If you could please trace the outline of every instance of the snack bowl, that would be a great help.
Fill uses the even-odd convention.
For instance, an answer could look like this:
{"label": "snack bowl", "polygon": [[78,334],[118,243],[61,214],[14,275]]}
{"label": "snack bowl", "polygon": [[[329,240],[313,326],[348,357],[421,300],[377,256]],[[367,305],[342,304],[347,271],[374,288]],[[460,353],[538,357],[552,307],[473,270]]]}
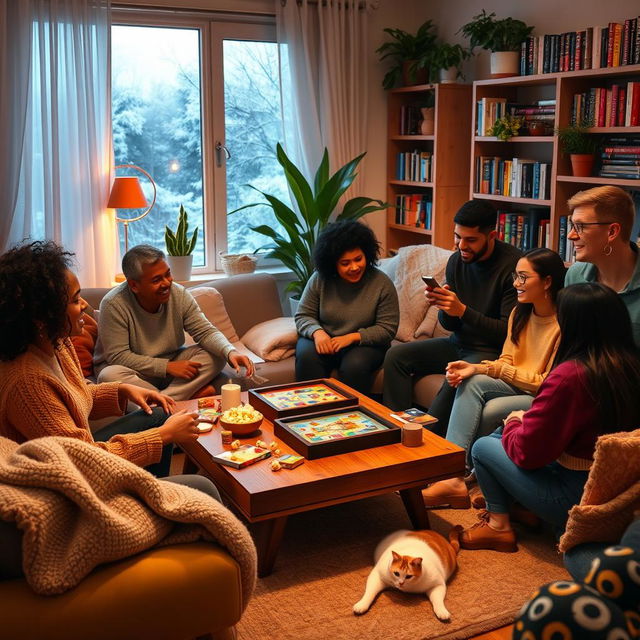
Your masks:
{"label": "snack bowl", "polygon": [[234,437],[251,435],[257,431],[262,423],[263,419],[263,415],[248,405],[233,408],[226,411],[220,416],[219,423],[223,429],[231,431]]}
{"label": "snack bowl", "polygon": [[263,418],[249,423],[238,423],[228,422],[220,418],[219,422],[223,429],[231,431],[234,437],[247,436],[256,432],[262,424]]}

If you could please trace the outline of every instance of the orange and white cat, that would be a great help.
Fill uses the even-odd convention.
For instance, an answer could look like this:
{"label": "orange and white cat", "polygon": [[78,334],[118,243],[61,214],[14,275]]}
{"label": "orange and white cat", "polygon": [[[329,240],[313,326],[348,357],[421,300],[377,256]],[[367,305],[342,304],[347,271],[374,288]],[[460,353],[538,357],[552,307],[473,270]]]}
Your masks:
{"label": "orange and white cat", "polygon": [[367,612],[377,595],[386,588],[393,587],[405,592],[426,594],[438,619],[446,622],[451,616],[444,603],[447,581],[456,570],[459,545],[458,537],[463,527],[457,526],[451,530],[448,541],[442,536],[430,530],[413,531],[403,530],[392,533],[380,542],[374,554],[375,565],[368,577],[364,594],[353,607],[354,614],[362,614]]}

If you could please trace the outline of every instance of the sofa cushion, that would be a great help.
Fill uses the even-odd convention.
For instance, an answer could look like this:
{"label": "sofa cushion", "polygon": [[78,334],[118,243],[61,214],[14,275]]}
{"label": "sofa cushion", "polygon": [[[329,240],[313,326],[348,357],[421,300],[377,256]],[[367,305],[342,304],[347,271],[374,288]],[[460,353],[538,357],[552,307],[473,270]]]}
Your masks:
{"label": "sofa cushion", "polygon": [[296,330],[294,318],[290,317],[280,317],[257,324],[242,336],[242,342],[252,351],[267,361],[278,361],[294,355],[298,335]]}
{"label": "sofa cushion", "polygon": [[[440,283],[444,283],[445,267],[452,252],[432,245],[419,245],[400,248],[397,258],[395,284],[398,295],[400,312],[400,321],[396,336],[398,340],[405,342],[413,340],[424,333],[426,326],[431,324],[431,317],[427,321],[427,325],[423,322],[428,311],[429,304],[424,294],[425,285],[421,278],[422,274],[435,277]],[[425,337],[431,337],[430,333]]]}
{"label": "sofa cushion", "polygon": [[98,331],[97,321],[90,315],[84,312],[83,316],[84,324],[82,334],[70,337],[79,360],[85,378],[92,377],[94,373],[93,360],[93,354]]}
{"label": "sofa cushion", "polygon": [[197,287],[189,290],[198,304],[205,317],[233,344],[241,341],[228,315],[222,295],[214,287]]}

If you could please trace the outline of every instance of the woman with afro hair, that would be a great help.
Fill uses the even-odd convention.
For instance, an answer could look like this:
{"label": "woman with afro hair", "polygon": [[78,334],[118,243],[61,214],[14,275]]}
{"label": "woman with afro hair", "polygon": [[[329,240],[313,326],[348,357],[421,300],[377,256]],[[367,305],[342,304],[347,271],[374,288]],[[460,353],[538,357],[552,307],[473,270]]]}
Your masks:
{"label": "woman with afro hair", "polygon": [[376,267],[380,250],[378,242],[370,228],[354,219],[331,223],[320,234],[314,250],[315,271],[304,289],[295,319],[299,337],[296,352],[296,377],[298,381],[329,377],[335,368],[342,382],[365,394],[370,392],[374,372],[382,365],[386,351],[395,335],[399,321],[399,310],[397,294],[392,281]]}

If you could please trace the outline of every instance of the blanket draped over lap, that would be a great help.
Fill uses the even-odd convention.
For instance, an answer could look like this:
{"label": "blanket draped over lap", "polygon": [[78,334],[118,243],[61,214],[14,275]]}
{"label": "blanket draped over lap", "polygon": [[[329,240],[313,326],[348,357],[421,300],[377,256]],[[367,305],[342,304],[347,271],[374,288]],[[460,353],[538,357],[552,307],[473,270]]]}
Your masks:
{"label": "blanket draped over lap", "polygon": [[446,264],[452,252],[432,245],[401,247],[398,253],[398,263],[395,276],[395,284],[398,295],[400,312],[400,319],[396,337],[403,342],[410,341],[419,337],[421,333],[419,327],[425,318],[429,305],[424,293],[425,285],[421,278],[422,274],[436,278],[440,284],[444,284]]}
{"label": "blanket draped over lap", "polygon": [[636,511],[640,509],[640,428],[633,431],[602,435],[597,440],[593,461],[580,503],[570,510],[566,530],[559,542],[559,551],[564,552],[578,544],[586,542],[601,542],[617,544],[625,530],[632,520]]}
{"label": "blanket draped over lap", "polygon": [[0,519],[15,523],[23,533],[23,568],[27,582],[36,593],[44,595],[60,594],[74,587],[96,566],[121,559],[153,547],[208,539],[225,548],[238,563],[241,570],[244,607],[248,602],[256,582],[256,550],[247,529],[229,510],[206,494],[188,487],[159,480],[133,463],[89,444],[72,438],[50,437],[35,439],[19,445],[8,439],[0,437]]}

